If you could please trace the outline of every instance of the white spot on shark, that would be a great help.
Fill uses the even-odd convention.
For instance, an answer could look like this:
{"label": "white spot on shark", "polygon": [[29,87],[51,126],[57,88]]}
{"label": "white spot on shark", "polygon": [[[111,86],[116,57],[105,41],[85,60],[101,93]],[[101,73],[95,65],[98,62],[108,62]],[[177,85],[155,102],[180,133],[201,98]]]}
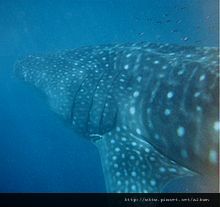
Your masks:
{"label": "white spot on shark", "polygon": [[169,168],[169,172],[176,172],[178,171],[174,168]]}
{"label": "white spot on shark", "polygon": [[116,129],[117,132],[120,132],[121,129],[119,129],[121,128],[117,126]]}
{"label": "white spot on shark", "polygon": [[184,149],[182,149],[181,152],[181,156],[186,159],[187,157],[188,159],[188,152]]}
{"label": "white spot on shark", "polygon": [[120,150],[120,148],[116,147],[115,150],[117,152],[121,151]]}
{"label": "white spot on shark", "polygon": [[138,82],[141,82],[142,78],[141,76],[138,76],[137,79]]}
{"label": "white spot on shark", "polygon": [[203,110],[202,109],[200,106],[196,106],[196,110],[199,112]]}
{"label": "white spot on shark", "polygon": [[216,123],[215,121],[213,127],[215,131],[219,131],[220,129],[220,121],[217,121]]}
{"label": "white spot on shark", "polygon": [[200,92],[196,92],[194,95],[194,97],[198,97],[200,94]]}
{"label": "white spot on shark", "polygon": [[136,146],[138,144],[135,142],[130,143],[133,145],[131,146]]}
{"label": "white spot on shark", "polygon": [[112,159],[115,160],[118,158],[115,156],[113,156]]}
{"label": "white spot on shark", "polygon": [[131,174],[134,178],[135,177],[137,176],[137,173],[134,171],[132,171]]}
{"label": "white spot on shark", "polygon": [[136,186],[134,185],[131,186],[132,191],[135,191],[136,190]]}
{"label": "white spot on shark", "polygon": [[177,134],[179,137],[183,137],[185,133],[185,128],[181,126],[180,125],[177,129]]}
{"label": "white spot on shark", "polygon": [[124,142],[128,140],[124,137],[122,137],[122,141],[124,141]]}
{"label": "white spot on shark", "polygon": [[174,96],[174,93],[171,91],[167,93],[167,98],[170,99]]}
{"label": "white spot on shark", "polygon": [[169,67],[167,65],[163,65],[162,68],[164,70],[165,70]]}
{"label": "white spot on shark", "polygon": [[165,109],[164,114],[167,116],[171,114],[171,110],[169,109]]}
{"label": "white spot on shark", "polygon": [[139,91],[135,91],[133,94],[133,98],[134,96],[135,98],[139,96]]}
{"label": "white spot on shark", "polygon": [[150,161],[155,161],[155,157],[152,156],[148,159],[150,159]]}
{"label": "white spot on shark", "polygon": [[160,167],[159,170],[161,172],[165,172],[167,170],[163,167]]}
{"label": "white spot on shark", "polygon": [[129,66],[127,63],[124,67],[125,71],[126,70],[130,67]]}
{"label": "white spot on shark", "polygon": [[184,72],[184,70],[180,70],[180,72],[179,70],[177,74],[179,75],[179,76],[183,74]]}
{"label": "white spot on shark", "polygon": [[211,163],[216,164],[218,159],[217,151],[216,151],[212,149],[209,151],[209,159]]}
{"label": "white spot on shark", "polygon": [[116,172],[116,176],[120,176],[122,174],[120,172]]}
{"label": "white spot on shark", "polygon": [[145,152],[148,153],[150,152],[150,149],[149,148],[145,148]]}
{"label": "white spot on shark", "polygon": [[119,186],[123,185],[122,184],[122,183],[119,179],[117,182],[118,187]]}
{"label": "white spot on shark", "polygon": [[199,79],[201,81],[203,81],[205,79],[205,75],[201,75]]}
{"label": "white spot on shark", "polygon": [[150,180],[150,185],[153,186],[155,186],[156,185],[156,181],[153,179]]}
{"label": "white spot on shark", "polygon": [[116,163],[114,163],[114,168],[118,168],[120,166]]}
{"label": "white spot on shark", "polygon": [[134,160],[135,158],[132,154],[130,157],[130,160]]}
{"label": "white spot on shark", "polygon": [[154,64],[159,64],[160,63],[157,59],[156,61],[155,59]]}
{"label": "white spot on shark", "polygon": [[112,138],[111,143],[114,144],[115,142],[114,138],[113,140]]}
{"label": "white spot on shark", "polygon": [[141,135],[141,131],[138,127],[136,130],[137,135],[138,134]]}
{"label": "white spot on shark", "polygon": [[129,111],[130,113],[130,114],[134,115],[135,113],[135,107],[130,107]]}

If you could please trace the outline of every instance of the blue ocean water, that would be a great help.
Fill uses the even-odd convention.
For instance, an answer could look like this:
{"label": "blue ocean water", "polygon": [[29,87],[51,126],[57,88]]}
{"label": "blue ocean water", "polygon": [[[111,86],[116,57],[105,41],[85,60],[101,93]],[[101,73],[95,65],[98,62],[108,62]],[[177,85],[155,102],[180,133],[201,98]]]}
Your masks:
{"label": "blue ocean water", "polygon": [[[73,48],[88,45],[94,45],[106,43],[117,43],[146,41],[168,43],[175,43],[185,45],[210,46],[218,46],[218,0],[112,0],[7,0],[0,0],[0,192],[105,192],[105,187],[100,160],[97,149],[88,141],[78,136],[69,128],[65,126],[53,112],[49,111],[44,99],[38,92],[20,82],[13,76],[13,67],[17,59],[28,54],[54,52],[58,50]],[[202,185],[207,192],[210,184],[205,183],[200,177],[196,179],[183,179],[181,183],[176,181],[166,188],[166,192],[191,191],[201,191]]]}

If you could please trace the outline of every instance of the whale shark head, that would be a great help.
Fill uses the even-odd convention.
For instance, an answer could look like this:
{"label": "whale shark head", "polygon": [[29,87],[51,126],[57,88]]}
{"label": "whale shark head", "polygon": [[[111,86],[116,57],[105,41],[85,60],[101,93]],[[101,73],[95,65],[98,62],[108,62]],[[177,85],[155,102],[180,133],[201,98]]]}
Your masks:
{"label": "whale shark head", "polygon": [[217,48],[181,46],[165,44],[144,43],[133,44],[106,45],[68,50],[50,55],[30,56],[18,62],[15,66],[15,73],[23,80],[33,85],[45,94],[52,110],[71,125],[74,130],[91,141],[98,147],[101,157],[107,190],[111,192],[161,192],[167,183],[177,178],[199,174],[216,177],[218,165],[218,135],[220,126],[218,115],[218,83],[219,79],[218,64],[218,52]]}

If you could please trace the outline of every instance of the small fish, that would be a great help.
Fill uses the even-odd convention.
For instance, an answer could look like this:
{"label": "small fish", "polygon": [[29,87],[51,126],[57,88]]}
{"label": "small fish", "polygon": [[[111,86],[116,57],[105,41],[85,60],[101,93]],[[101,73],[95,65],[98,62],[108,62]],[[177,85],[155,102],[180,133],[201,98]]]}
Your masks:
{"label": "small fish", "polygon": [[182,20],[177,20],[176,23],[178,24],[182,23]]}
{"label": "small fish", "polygon": [[184,37],[180,40],[187,41],[189,40],[189,37]]}
{"label": "small fish", "polygon": [[173,33],[175,33],[179,32],[178,29],[174,29],[170,31]]}
{"label": "small fish", "polygon": [[138,33],[139,36],[143,36],[144,34],[144,32],[142,32]]}

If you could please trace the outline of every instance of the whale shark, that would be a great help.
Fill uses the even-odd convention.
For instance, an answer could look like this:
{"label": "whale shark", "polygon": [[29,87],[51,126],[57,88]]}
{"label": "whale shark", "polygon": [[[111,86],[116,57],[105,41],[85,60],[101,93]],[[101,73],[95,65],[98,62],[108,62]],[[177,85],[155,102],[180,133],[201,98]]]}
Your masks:
{"label": "whale shark", "polygon": [[55,52],[55,54],[31,55],[17,61],[15,65],[15,73],[18,78],[32,85],[44,94],[51,110],[53,111],[77,133],[97,146],[101,159],[107,192],[128,193],[147,193],[162,192],[166,185],[174,180],[190,176],[202,175],[217,179],[218,175],[219,154],[218,149],[219,140],[218,138],[220,125],[219,118],[219,97],[218,93],[219,85],[219,61],[218,48],[212,47],[180,46],[182,45],[141,42],[137,43],[113,44],[84,47]]}

